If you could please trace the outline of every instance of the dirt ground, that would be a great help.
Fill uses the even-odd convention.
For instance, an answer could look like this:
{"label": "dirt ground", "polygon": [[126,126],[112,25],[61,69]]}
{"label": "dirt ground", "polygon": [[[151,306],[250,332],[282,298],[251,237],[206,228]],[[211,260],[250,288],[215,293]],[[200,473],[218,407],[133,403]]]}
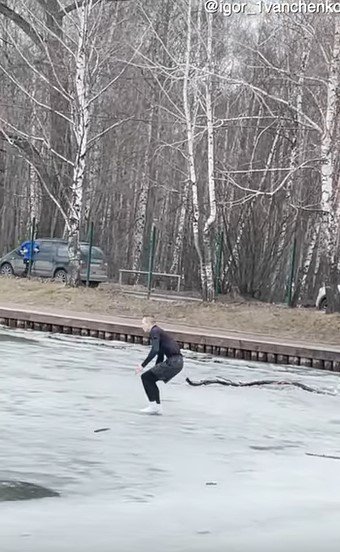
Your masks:
{"label": "dirt ground", "polygon": [[202,327],[245,332],[258,335],[285,338],[294,341],[304,341],[316,344],[340,345],[340,314],[327,315],[314,309],[289,309],[285,306],[239,300],[224,299],[213,304],[204,304],[200,302],[172,301],[158,300],[132,296],[114,285],[105,285],[96,289],[78,288],[74,289],[48,281],[0,278],[0,305],[15,304],[23,307],[48,308],[70,312],[88,312],[106,315],[132,317],[134,318],[149,314],[155,315],[160,322],[176,322],[198,328]]}

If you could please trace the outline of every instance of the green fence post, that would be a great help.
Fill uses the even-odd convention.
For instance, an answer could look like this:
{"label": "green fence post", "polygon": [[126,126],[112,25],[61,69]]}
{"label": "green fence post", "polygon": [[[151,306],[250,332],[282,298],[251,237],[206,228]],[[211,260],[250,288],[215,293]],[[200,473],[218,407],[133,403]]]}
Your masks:
{"label": "green fence post", "polygon": [[36,218],[34,217],[33,216],[31,228],[30,245],[30,255],[28,269],[28,278],[32,277],[31,276],[32,266],[33,263],[34,249],[35,231],[36,227]]}
{"label": "green fence post", "polygon": [[287,302],[288,306],[291,307],[292,303],[293,285],[294,281],[294,277],[296,265],[296,254],[297,242],[296,235],[294,238],[292,250],[291,264],[291,268],[290,273],[288,285]]}
{"label": "green fence post", "polygon": [[154,223],[153,223],[151,231],[150,244],[149,258],[148,277],[148,289],[147,298],[150,299],[151,294],[152,282],[153,270],[154,258],[156,242],[156,227]]}
{"label": "green fence post", "polygon": [[89,232],[89,247],[88,258],[87,269],[86,286],[89,287],[90,281],[90,272],[91,268],[92,252],[93,244],[94,228],[94,224],[95,223],[91,222]]}
{"label": "green fence post", "polygon": [[221,292],[221,270],[222,264],[223,246],[224,236],[223,231],[219,233],[217,240],[216,266],[215,267],[215,290],[216,294],[220,294]]}

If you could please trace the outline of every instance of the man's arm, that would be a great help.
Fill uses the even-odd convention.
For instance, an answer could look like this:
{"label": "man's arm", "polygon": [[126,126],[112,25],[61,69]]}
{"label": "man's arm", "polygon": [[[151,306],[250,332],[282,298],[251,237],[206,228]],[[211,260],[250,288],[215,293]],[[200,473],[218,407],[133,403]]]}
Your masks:
{"label": "man's arm", "polygon": [[160,332],[158,328],[153,328],[151,331],[150,335],[151,341],[151,349],[147,357],[144,361],[141,366],[144,368],[151,362],[156,355],[159,355],[160,343]]}
{"label": "man's arm", "polygon": [[156,360],[156,364],[162,363],[164,359],[164,354],[163,352],[159,352]]}
{"label": "man's arm", "polygon": [[20,245],[19,250],[20,254],[23,256],[27,254],[28,252],[27,242],[24,242]]}

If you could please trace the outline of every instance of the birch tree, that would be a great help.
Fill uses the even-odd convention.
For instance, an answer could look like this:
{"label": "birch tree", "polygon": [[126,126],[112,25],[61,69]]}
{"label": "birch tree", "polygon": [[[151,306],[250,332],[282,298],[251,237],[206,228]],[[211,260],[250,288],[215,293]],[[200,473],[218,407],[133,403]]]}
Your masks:
{"label": "birch tree", "polygon": [[224,225],[224,291],[236,288],[243,294],[266,300],[284,301],[286,281],[291,261],[291,246],[295,229],[297,238],[296,300],[314,302],[319,285],[326,279],[328,296],[335,290],[338,222],[337,206],[339,159],[338,87],[337,18],[315,17],[309,15],[261,18],[207,16],[203,2],[180,0],[122,2],[89,0],[85,2],[29,0],[15,2],[0,0],[1,93],[0,124],[3,176],[0,192],[1,223],[0,250],[15,246],[29,223],[34,190],[40,188],[41,212],[39,229],[41,235],[70,236],[70,249],[76,281],[77,244],[84,235],[89,221],[95,219],[96,240],[108,255],[110,277],[117,278],[119,268],[140,268],[152,220],[157,219],[159,239],[155,262],[158,271],[182,272],[186,289],[200,290],[204,299],[213,300],[214,239]]}
{"label": "birch tree", "polygon": [[321,183],[322,187],[321,200],[321,206],[323,213],[321,247],[326,253],[326,266],[325,275],[326,293],[329,312],[340,311],[340,297],[337,288],[339,275],[338,270],[338,252],[339,244],[338,235],[340,228],[340,208],[338,202],[338,184],[335,180],[336,159],[339,154],[337,147],[337,121],[339,113],[339,104],[338,93],[340,82],[340,18],[334,18],[334,31],[329,66],[327,93],[327,104],[325,116],[324,130],[321,145],[321,151],[323,159],[321,167]]}
{"label": "birch tree", "polygon": [[[68,279],[69,285],[77,285],[80,281],[80,228],[83,209],[83,195],[87,155],[91,145],[118,126],[120,121],[114,123],[95,135],[89,136],[91,119],[91,112],[94,103],[101,99],[102,95],[115,83],[120,74],[116,75],[104,85],[97,82],[100,63],[100,55],[105,57],[107,53],[103,46],[100,26],[103,21],[104,12],[104,2],[89,0],[65,8],[60,1],[56,0],[60,14],[66,15],[63,19],[66,28],[63,33],[57,32],[58,45],[64,50],[62,73],[64,73],[68,62],[71,69],[71,85],[68,91],[58,77],[59,67],[54,65],[54,58],[46,51],[46,63],[50,67],[49,76],[53,73],[53,80],[49,80],[44,73],[34,69],[30,61],[12,34],[8,33],[8,37],[15,46],[21,58],[34,73],[35,77],[46,83],[68,102],[68,114],[58,112],[54,113],[68,123],[74,139],[74,150],[73,159],[54,149],[53,143],[44,132],[44,124],[41,120],[42,136],[33,136],[33,142],[42,142],[52,155],[52,161],[58,160],[71,167],[73,174],[69,185],[61,180],[61,176],[57,172],[54,181],[58,183],[50,189],[49,177],[42,177],[41,169],[43,161],[36,148],[29,147],[30,137],[24,132],[15,127],[8,121],[3,121],[5,128],[3,134],[8,140],[25,154],[30,165],[37,173],[54,202],[63,216],[68,237],[70,265]],[[42,41],[43,31],[51,39],[57,39],[52,25],[48,25],[36,14],[30,28],[30,36],[38,37],[37,42]],[[35,93],[28,90],[25,86],[2,65],[3,72],[38,107],[54,112],[54,105],[48,106],[38,100]],[[56,196],[57,188],[63,188],[64,208]],[[55,12],[47,11],[47,20],[51,17],[59,29],[60,24],[59,20],[55,21]],[[13,129],[21,139],[11,137]],[[22,138],[29,144],[23,148]]]}
{"label": "birch tree", "polygon": [[208,14],[207,51],[207,69],[206,98],[207,132],[208,146],[207,145],[208,168],[208,192],[210,212],[208,217],[204,225],[203,233],[204,249],[204,265],[203,269],[205,274],[205,282],[206,290],[204,294],[207,301],[213,301],[215,296],[213,272],[212,269],[212,229],[216,221],[217,211],[214,166],[215,161],[214,138],[214,124],[213,101],[213,87],[212,83],[213,65],[213,18],[212,14]]}

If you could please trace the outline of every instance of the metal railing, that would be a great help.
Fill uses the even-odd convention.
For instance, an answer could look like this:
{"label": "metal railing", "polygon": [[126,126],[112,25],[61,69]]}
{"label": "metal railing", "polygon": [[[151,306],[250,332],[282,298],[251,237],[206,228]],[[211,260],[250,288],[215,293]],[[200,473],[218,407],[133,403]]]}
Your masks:
{"label": "metal railing", "polygon": [[[120,269],[119,272],[119,284],[123,286],[123,274],[137,274],[149,276],[149,272],[147,271],[134,270]],[[162,273],[158,273],[154,272],[152,274],[153,277],[159,277],[157,276],[172,278],[177,280],[177,292],[181,292],[180,291],[182,276],[177,274]]]}

